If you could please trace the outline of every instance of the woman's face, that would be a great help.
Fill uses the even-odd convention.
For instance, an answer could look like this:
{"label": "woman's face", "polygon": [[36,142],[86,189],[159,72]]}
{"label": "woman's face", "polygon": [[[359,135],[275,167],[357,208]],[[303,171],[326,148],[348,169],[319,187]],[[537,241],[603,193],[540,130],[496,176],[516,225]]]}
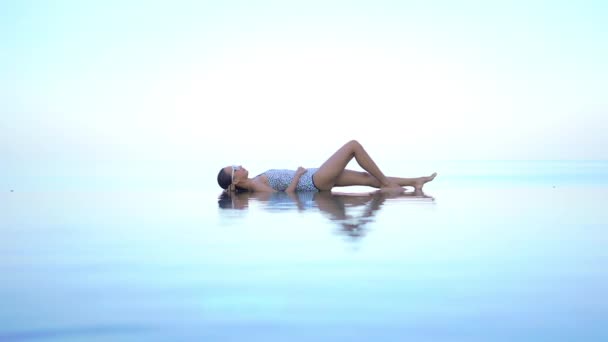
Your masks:
{"label": "woman's face", "polygon": [[228,166],[223,169],[226,173],[231,175],[232,183],[235,183],[235,181],[245,179],[249,178],[248,177],[248,170],[243,167],[240,165],[235,165],[231,166]]}

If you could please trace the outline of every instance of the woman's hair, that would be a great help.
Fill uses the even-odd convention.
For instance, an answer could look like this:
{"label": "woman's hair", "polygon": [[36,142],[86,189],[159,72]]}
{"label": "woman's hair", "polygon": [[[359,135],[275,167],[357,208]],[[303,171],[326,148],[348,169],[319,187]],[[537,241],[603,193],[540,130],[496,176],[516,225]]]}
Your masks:
{"label": "woman's hair", "polygon": [[[226,172],[225,171],[223,167],[219,172],[217,177],[217,181],[220,187],[224,189],[225,190],[229,189],[228,188],[232,183],[232,175]],[[248,190],[238,186],[235,186],[234,188],[236,192],[241,192],[246,191]]]}
{"label": "woman's hair", "polygon": [[232,182],[231,175],[226,172],[225,171],[223,167],[219,172],[217,177],[217,181],[220,187],[224,189],[228,189],[228,188]]}

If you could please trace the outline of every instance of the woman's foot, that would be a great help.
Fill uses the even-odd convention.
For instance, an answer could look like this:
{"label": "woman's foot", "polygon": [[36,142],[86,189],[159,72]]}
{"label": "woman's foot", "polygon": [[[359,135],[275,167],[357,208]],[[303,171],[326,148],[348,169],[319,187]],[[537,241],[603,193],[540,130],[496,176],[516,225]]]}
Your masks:
{"label": "woman's foot", "polygon": [[383,192],[388,192],[392,193],[395,192],[402,192],[406,190],[403,187],[397,183],[394,183],[389,181],[386,185],[381,186],[380,189]]}
{"label": "woman's foot", "polygon": [[414,187],[415,191],[419,191],[421,192],[424,185],[425,184],[431,181],[436,177],[437,173],[433,173],[432,175],[425,177],[419,177],[417,181],[415,182]]}
{"label": "woman's foot", "polygon": [[393,195],[398,195],[404,193],[406,189],[398,185],[392,185],[394,186],[382,187],[379,190],[379,191],[384,194]]}

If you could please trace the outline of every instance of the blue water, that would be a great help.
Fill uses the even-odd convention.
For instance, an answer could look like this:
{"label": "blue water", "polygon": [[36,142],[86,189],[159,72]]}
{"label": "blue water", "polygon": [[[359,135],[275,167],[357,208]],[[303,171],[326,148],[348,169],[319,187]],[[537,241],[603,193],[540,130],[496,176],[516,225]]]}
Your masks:
{"label": "blue water", "polygon": [[455,162],[441,164],[439,177],[425,189],[425,196],[364,194],[365,188],[335,189],[349,194],[246,195],[218,200],[219,191],[213,186],[146,187],[109,187],[73,185],[64,189],[51,186],[36,191],[37,183],[23,181],[25,189],[0,189],[0,341],[183,341],[405,341],[608,341],[608,210],[608,162]]}

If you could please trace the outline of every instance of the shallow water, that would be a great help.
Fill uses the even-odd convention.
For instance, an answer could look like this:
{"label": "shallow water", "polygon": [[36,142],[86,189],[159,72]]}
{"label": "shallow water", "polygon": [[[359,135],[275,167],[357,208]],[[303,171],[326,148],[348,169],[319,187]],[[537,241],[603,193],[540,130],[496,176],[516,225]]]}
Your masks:
{"label": "shallow water", "polygon": [[608,168],[606,162],[530,164],[520,162],[508,164],[479,163],[473,169],[487,171],[474,174],[453,167],[427,186],[425,196],[365,194],[360,187],[347,194],[243,195],[218,201],[219,192],[214,188],[199,190],[23,191],[1,192],[0,241],[0,341],[41,340],[81,341],[86,340],[324,341],[328,340],[373,341],[607,341],[605,325],[608,314],[608,212]]}

